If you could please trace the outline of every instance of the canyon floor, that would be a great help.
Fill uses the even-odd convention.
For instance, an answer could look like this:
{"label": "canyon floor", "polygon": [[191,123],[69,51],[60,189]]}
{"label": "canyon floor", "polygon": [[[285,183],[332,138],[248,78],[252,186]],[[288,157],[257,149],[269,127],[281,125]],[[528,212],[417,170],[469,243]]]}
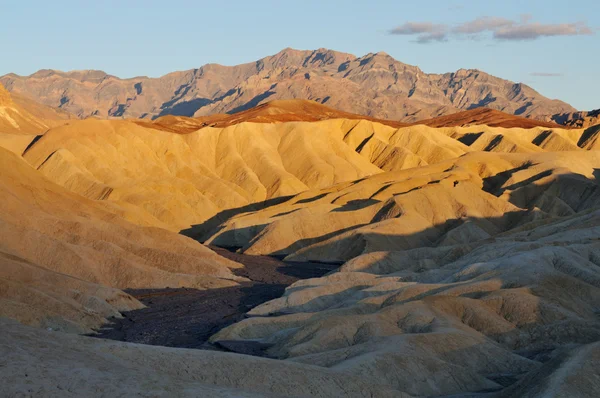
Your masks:
{"label": "canyon floor", "polygon": [[268,256],[255,256],[240,254],[216,247],[210,247],[217,253],[225,257],[243,264],[244,268],[235,270],[236,275],[248,278],[250,282],[240,283],[238,286],[203,290],[178,288],[124,290],[147,307],[123,313],[123,317],[109,319],[110,323],[103,326],[99,332],[91,335],[95,337],[135,343],[175,347],[229,351],[262,356],[262,346],[246,342],[241,344],[223,341],[208,345],[208,339],[217,332],[225,327],[242,320],[251,309],[270,300],[281,297],[288,286],[301,279],[316,278],[336,269],[338,266],[311,262],[294,262],[286,263]]}

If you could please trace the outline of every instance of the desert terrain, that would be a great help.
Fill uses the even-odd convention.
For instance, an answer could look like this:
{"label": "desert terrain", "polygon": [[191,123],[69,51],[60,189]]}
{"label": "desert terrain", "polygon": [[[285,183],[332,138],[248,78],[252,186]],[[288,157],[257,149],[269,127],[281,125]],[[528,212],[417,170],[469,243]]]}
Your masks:
{"label": "desert terrain", "polygon": [[[473,70],[430,76],[381,52],[361,57],[325,50],[306,52],[288,49],[254,63],[235,67],[212,65],[159,78],[120,79],[97,71],[67,72],[44,70],[27,77],[5,75],[0,82],[0,128],[0,378],[5,396],[425,397],[594,397],[600,389],[600,139],[596,112],[579,112],[564,102],[544,98],[532,89]],[[496,102],[481,104],[492,90]],[[369,90],[383,93],[373,103]],[[63,83],[71,87],[65,100]]]}

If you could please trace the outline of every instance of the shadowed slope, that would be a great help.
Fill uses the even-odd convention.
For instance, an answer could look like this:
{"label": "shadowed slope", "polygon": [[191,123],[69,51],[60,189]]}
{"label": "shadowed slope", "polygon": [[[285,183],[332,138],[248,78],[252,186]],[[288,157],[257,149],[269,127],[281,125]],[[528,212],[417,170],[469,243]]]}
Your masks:
{"label": "shadowed slope", "polygon": [[201,221],[185,234],[217,245],[239,247],[242,252],[341,264],[338,272],[292,284],[282,296],[252,309],[249,317],[211,336],[211,341],[234,350],[253,344],[279,360],[108,343],[34,330],[0,320],[2,358],[10,364],[0,378],[11,380],[9,393],[46,393],[75,387],[63,384],[74,363],[83,371],[73,375],[78,392],[137,393],[249,395],[254,393],[311,396],[401,396],[404,391],[416,396],[472,395],[477,396],[542,396],[556,390],[565,396],[588,393],[594,389],[600,325],[597,315],[600,298],[600,189],[596,179],[600,165],[598,130],[529,129],[480,126],[434,128],[421,125],[396,128],[364,120],[333,119],[314,122],[242,123],[223,128],[204,128],[189,134],[175,134],[127,121],[84,121],[54,129],[30,145],[23,158],[2,151],[0,226],[3,238],[0,249],[4,272],[0,277],[3,314],[33,325],[87,331],[108,315],[140,304],[118,290],[101,287],[230,286],[241,280],[229,270],[240,265],[223,259],[189,239],[162,229],[136,226],[129,223],[173,229]]}
{"label": "shadowed slope", "polygon": [[557,123],[574,128],[586,128],[594,126],[600,124],[600,108],[592,111],[582,111],[563,114],[552,115],[552,116],[548,118]]}
{"label": "shadowed slope", "polygon": [[[248,254],[266,254],[286,256],[291,260],[346,261],[363,253],[380,250],[390,245],[398,249],[409,249],[421,245],[434,245],[448,238],[449,229],[458,228],[455,239],[471,239],[477,236],[490,237],[533,218],[571,215],[592,205],[598,197],[598,190],[593,180],[564,177],[567,172],[575,172],[592,179],[600,159],[598,152],[566,152],[533,155],[470,153],[457,159],[449,159],[430,166],[395,172],[378,174],[355,182],[335,185],[325,190],[307,191],[281,203],[254,212],[240,213],[211,231],[200,225],[187,234],[217,245],[239,247]],[[472,217],[495,219],[499,221],[480,225],[465,222]],[[546,192],[539,184],[551,185],[552,191]],[[416,234],[427,229],[428,235]]]}

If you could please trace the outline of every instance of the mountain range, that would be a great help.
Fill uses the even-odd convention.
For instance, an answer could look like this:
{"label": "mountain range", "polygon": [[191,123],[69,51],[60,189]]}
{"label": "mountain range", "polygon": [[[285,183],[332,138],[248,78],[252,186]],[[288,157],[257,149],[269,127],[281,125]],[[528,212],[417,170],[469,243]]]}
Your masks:
{"label": "mountain range", "polygon": [[32,98],[47,106],[56,107],[82,118],[93,116],[101,118],[139,118],[154,119],[167,115],[199,117],[216,114],[231,114],[246,110],[269,101],[281,99],[306,99],[325,104],[338,110],[383,119],[411,122],[481,107],[485,107],[529,118],[553,120],[553,115],[572,114],[578,110],[564,102],[547,98],[525,84],[508,81],[474,69],[461,69],[455,72],[442,74],[427,74],[417,67],[400,62],[384,52],[372,53],[359,57],[350,54],[324,49],[302,51],[288,48],[276,54],[253,62],[235,66],[208,64],[196,69],[174,72],[157,78],[141,77],[122,79],[101,71],[91,70],[64,72],[46,69],[27,76],[10,74],[0,77],[0,82],[14,95]]}

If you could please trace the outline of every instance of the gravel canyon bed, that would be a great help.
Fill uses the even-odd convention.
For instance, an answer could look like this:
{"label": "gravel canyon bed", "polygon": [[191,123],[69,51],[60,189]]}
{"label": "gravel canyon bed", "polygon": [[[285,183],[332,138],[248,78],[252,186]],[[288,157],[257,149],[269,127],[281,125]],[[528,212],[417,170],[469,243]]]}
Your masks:
{"label": "gravel canyon bed", "polygon": [[129,342],[174,347],[232,351],[255,355],[263,355],[262,345],[258,344],[221,341],[214,344],[207,344],[209,338],[223,328],[243,319],[248,311],[264,302],[281,297],[286,287],[301,279],[322,276],[338,267],[322,263],[298,262],[285,263],[269,256],[254,256],[234,253],[217,247],[211,247],[215,252],[225,257],[240,263],[245,267],[235,270],[236,275],[248,278],[249,282],[241,283],[237,286],[214,289],[200,290],[184,288],[147,289],[127,290],[125,291],[144,304],[146,308],[123,313],[123,317],[110,319],[110,323],[101,328],[99,332],[91,335],[95,337]]}

